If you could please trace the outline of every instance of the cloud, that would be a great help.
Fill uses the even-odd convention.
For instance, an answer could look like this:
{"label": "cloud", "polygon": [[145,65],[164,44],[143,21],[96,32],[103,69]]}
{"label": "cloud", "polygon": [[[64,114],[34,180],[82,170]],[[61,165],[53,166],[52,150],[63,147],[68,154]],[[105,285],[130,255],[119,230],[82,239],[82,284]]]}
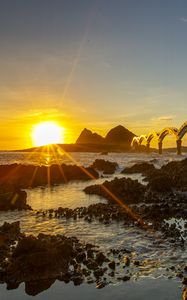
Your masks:
{"label": "cloud", "polygon": [[158,120],[163,121],[172,121],[173,120],[173,116],[162,116],[158,118]]}
{"label": "cloud", "polygon": [[150,120],[154,122],[163,121],[168,121],[166,122],[171,121],[174,119],[174,116],[170,115],[166,116],[161,116],[154,118],[153,118]]}
{"label": "cloud", "polygon": [[187,18],[182,17],[182,18],[179,19],[179,21],[186,23],[187,23]]}

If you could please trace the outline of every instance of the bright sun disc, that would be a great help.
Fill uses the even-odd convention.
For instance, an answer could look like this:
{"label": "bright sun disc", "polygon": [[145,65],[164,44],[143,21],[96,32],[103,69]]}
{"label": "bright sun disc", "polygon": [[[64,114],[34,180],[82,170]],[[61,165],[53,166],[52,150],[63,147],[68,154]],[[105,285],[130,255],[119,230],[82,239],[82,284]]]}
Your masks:
{"label": "bright sun disc", "polygon": [[32,139],[35,146],[41,146],[49,144],[55,144],[62,143],[63,141],[63,134],[64,130],[62,126],[61,128],[57,123],[47,121],[49,122],[43,122],[34,126],[32,132]]}

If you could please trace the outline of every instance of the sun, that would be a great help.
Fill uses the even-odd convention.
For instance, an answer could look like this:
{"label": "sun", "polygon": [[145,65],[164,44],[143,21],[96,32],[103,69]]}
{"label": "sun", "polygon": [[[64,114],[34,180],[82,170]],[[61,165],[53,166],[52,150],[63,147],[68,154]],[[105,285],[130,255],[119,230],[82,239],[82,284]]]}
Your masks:
{"label": "sun", "polygon": [[47,122],[42,122],[33,126],[33,129],[31,135],[34,146],[41,146],[51,144],[56,144],[63,143],[64,141],[64,128],[60,126],[55,122],[49,121],[45,121]]}

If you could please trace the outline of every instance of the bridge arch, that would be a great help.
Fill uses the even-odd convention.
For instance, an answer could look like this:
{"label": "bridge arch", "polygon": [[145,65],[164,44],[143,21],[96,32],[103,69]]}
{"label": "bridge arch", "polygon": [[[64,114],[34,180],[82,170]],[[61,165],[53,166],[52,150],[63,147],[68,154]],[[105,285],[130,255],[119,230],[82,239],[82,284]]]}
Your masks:
{"label": "bridge arch", "polygon": [[182,141],[182,139],[187,132],[187,122],[183,123],[181,127],[180,127],[178,131],[178,135],[179,139],[181,139]]}
{"label": "bridge arch", "polygon": [[162,147],[163,141],[167,135],[174,135],[175,139],[176,139],[177,147],[177,153],[180,154],[179,152],[181,152],[181,145],[179,141],[178,143],[179,138],[178,136],[178,132],[179,132],[177,128],[173,127],[166,127],[168,128],[164,128],[159,134],[158,138],[158,142],[159,154],[162,154]]}
{"label": "bridge arch", "polygon": [[141,135],[139,138],[139,144],[140,146],[142,142],[145,141],[147,144],[147,136],[145,135]]}
{"label": "bridge arch", "polygon": [[176,138],[177,140],[178,136],[178,129],[174,127],[167,127],[169,128],[164,128],[159,134],[159,138],[158,136],[159,142],[163,142],[164,138],[168,135],[174,135]]}
{"label": "bridge arch", "polygon": [[149,143],[149,146],[153,138],[156,138],[158,141],[158,138],[159,134],[157,132],[153,131],[154,132],[150,132],[147,136],[147,143]]}
{"label": "bridge arch", "polygon": [[138,147],[139,143],[139,137],[135,136],[132,140],[131,145],[131,147],[135,148]]}
{"label": "bridge arch", "polygon": [[175,127],[169,127],[162,129],[160,133],[153,131],[151,132],[147,135],[142,135],[134,137],[132,141],[131,146],[135,148],[138,148],[145,139],[146,143],[146,147],[149,152],[150,144],[153,138],[157,138],[156,139],[158,143],[159,152],[161,155],[162,151],[162,145],[163,141],[167,135],[172,135],[174,136],[176,140],[177,150],[177,154],[181,154],[182,139],[187,132],[187,122],[184,122],[181,127],[178,129]]}

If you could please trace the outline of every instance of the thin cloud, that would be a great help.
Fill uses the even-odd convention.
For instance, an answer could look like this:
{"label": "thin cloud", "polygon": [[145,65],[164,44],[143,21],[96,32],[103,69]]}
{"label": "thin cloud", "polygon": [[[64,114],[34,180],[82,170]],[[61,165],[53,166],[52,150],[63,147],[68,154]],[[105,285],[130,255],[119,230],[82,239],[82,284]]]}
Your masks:
{"label": "thin cloud", "polygon": [[187,18],[182,17],[182,18],[179,19],[179,21],[186,23],[187,23]]}
{"label": "thin cloud", "polygon": [[153,122],[168,121],[166,122],[170,121],[173,121],[174,117],[174,116],[169,115],[167,116],[161,116],[154,118],[151,119],[152,123]]}
{"label": "thin cloud", "polygon": [[162,116],[158,118],[160,121],[172,121],[173,120],[173,116]]}

